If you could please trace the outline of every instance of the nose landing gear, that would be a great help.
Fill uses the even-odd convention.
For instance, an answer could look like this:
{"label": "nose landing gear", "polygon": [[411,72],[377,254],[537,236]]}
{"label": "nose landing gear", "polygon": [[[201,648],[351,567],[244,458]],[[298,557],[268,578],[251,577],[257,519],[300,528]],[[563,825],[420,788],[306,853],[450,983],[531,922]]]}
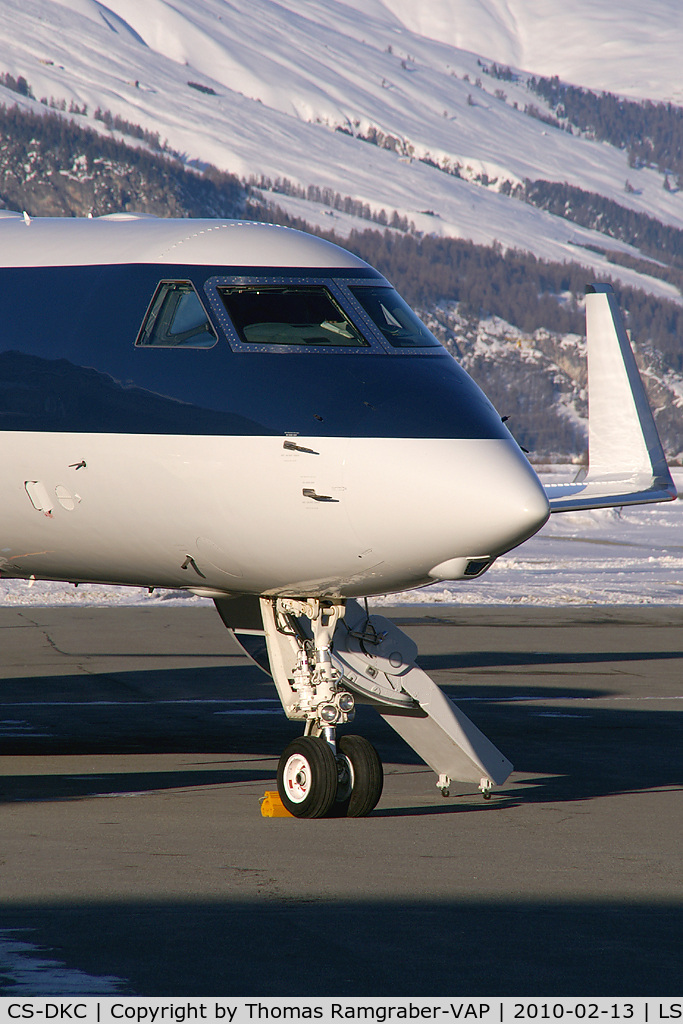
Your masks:
{"label": "nose landing gear", "polygon": [[288,719],[304,723],[304,735],[287,746],[278,765],[278,790],[284,806],[297,818],[362,817],[371,813],[381,796],[383,781],[382,763],[372,745],[361,736],[343,735],[337,742],[336,727],[353,721],[357,699],[374,706],[387,723],[419,754],[438,776],[437,786],[446,797],[452,780],[478,784],[484,798],[489,799],[492,785],[502,785],[513,766],[416,663],[417,646],[389,620],[363,611],[355,601],[338,602],[314,598],[247,598],[215,600],[225,625],[236,634],[245,651],[273,678]]}
{"label": "nose landing gear", "polygon": [[[344,613],[344,606],[312,600],[308,601],[280,600],[273,609],[271,621],[281,640],[288,640],[296,657],[285,699],[289,705],[288,715],[305,719],[305,735],[289,744],[278,764],[278,790],[284,806],[296,817],[366,817],[375,807],[381,795],[383,782],[381,762],[374,747],[364,737],[344,735],[337,744],[336,725],[351,722],[355,714],[355,699],[344,683],[342,670],[331,661],[332,638],[338,622]],[[302,621],[310,623],[310,636],[303,627]]]}

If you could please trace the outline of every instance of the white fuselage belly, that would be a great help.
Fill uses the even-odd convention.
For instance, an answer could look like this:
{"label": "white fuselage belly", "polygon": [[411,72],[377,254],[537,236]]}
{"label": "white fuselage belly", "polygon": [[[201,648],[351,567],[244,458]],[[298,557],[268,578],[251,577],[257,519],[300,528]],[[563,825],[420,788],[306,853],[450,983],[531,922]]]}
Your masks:
{"label": "white fuselage belly", "polygon": [[505,440],[303,437],[285,439],[318,454],[285,449],[283,436],[191,436],[5,432],[1,465],[4,496],[0,543],[1,575],[177,588],[182,587],[237,593],[360,596],[414,587],[429,582],[429,569],[449,559],[499,555],[532,535],[547,518],[547,501],[536,476],[513,442]]}

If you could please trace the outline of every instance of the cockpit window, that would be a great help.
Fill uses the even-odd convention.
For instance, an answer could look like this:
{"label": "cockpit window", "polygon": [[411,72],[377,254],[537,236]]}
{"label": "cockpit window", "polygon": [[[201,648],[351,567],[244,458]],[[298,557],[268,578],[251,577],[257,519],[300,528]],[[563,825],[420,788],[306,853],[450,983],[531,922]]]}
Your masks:
{"label": "cockpit window", "polygon": [[438,341],[394,289],[390,287],[364,286],[350,286],[350,291],[381,332],[385,339],[395,348],[426,348],[441,347]]}
{"label": "cockpit window", "polygon": [[210,348],[216,343],[217,337],[204,308],[192,284],[186,281],[168,281],[159,283],[136,342],[138,346],[178,347],[193,348]]}
{"label": "cockpit window", "polygon": [[369,343],[347,316],[326,287],[314,285],[219,286],[216,290],[242,343],[261,346],[344,347],[369,347]]}

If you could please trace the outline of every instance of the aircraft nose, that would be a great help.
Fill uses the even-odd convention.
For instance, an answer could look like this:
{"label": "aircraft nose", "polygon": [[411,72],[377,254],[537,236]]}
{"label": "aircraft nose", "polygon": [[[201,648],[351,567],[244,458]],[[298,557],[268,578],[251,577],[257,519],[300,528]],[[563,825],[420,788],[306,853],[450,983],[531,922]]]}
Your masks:
{"label": "aircraft nose", "polygon": [[460,479],[459,493],[451,506],[450,539],[443,537],[444,549],[446,544],[457,545],[458,554],[434,564],[428,569],[428,577],[437,580],[458,579],[477,576],[488,568],[493,559],[517,546],[535,534],[548,519],[550,508],[545,492],[535,472],[514,443],[510,445],[494,443],[487,452],[487,459],[480,464],[487,467],[488,481],[482,478],[481,471],[470,465],[469,477],[471,488],[468,496],[464,493]]}
{"label": "aircraft nose", "polygon": [[508,452],[504,465],[497,468],[498,485],[497,492],[498,515],[497,524],[498,539],[494,544],[496,554],[500,554],[520,544],[535,534],[546,522],[550,513],[550,506],[541,482],[533,469],[520,453],[513,450]]}
{"label": "aircraft nose", "polygon": [[[435,573],[437,578],[457,578],[463,575],[470,560],[483,560],[484,564],[525,541],[541,528],[549,516],[549,503],[537,475],[512,439],[403,440],[392,442],[397,451],[383,450],[384,459],[374,459],[371,474],[364,475],[363,488],[349,487],[349,510],[358,535],[365,537],[375,553],[381,551],[386,562],[416,579],[428,577],[445,562],[452,562],[453,575]],[[367,460],[367,447],[362,451]]]}

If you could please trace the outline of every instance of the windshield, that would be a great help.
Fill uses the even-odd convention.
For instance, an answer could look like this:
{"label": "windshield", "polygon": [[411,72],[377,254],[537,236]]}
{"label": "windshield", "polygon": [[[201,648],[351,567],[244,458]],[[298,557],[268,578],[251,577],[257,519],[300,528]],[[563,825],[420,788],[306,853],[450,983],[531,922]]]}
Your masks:
{"label": "windshield", "polygon": [[392,346],[398,348],[414,348],[441,347],[439,342],[396,291],[392,287],[364,286],[351,286],[350,291]]}
{"label": "windshield", "polygon": [[255,345],[349,347],[370,347],[325,286],[293,286],[218,286],[217,291],[242,342]]}

